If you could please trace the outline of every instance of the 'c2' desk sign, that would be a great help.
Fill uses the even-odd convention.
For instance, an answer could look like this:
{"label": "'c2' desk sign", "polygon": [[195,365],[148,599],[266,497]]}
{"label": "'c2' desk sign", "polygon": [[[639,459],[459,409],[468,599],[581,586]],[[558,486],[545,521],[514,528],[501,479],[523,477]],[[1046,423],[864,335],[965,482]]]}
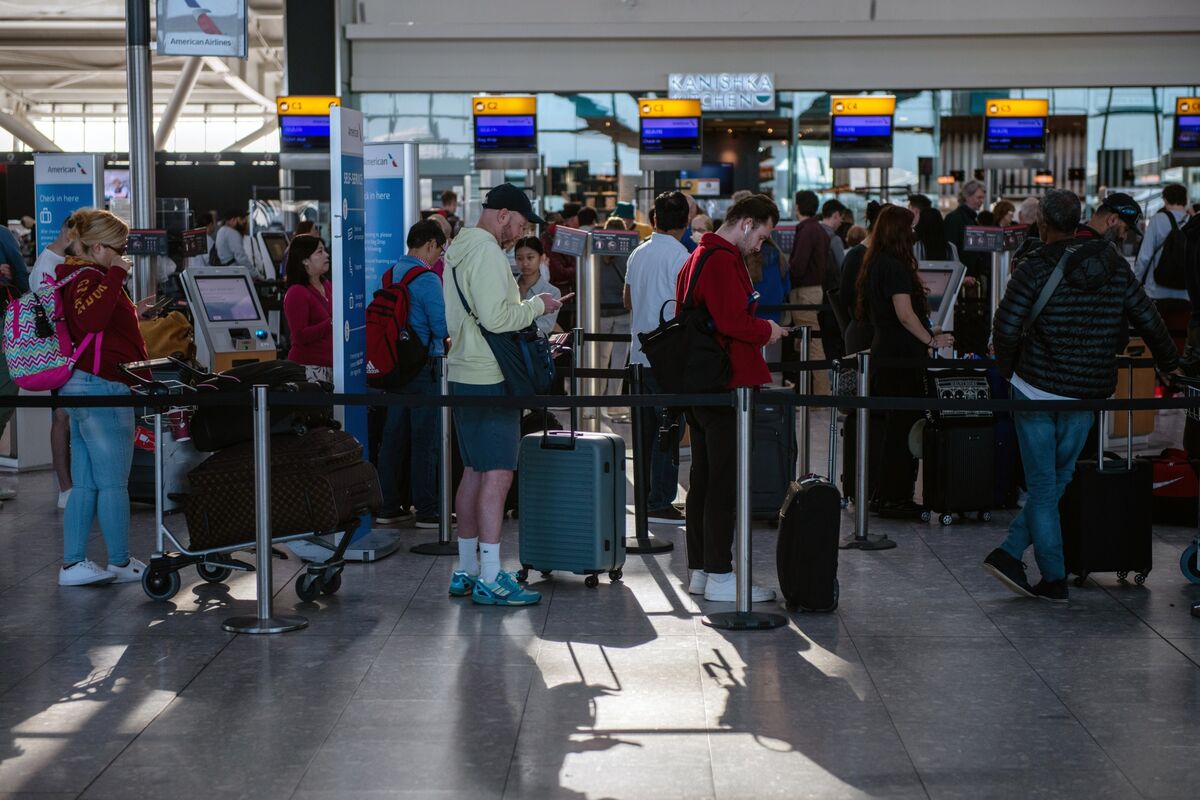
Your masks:
{"label": "'c2' desk sign", "polygon": [[775,107],[775,83],[773,73],[671,73],[668,77],[668,97],[672,99],[700,99],[702,111],[773,111]]}
{"label": "'c2' desk sign", "polygon": [[103,156],[87,154],[54,154],[36,153],[35,158],[35,204],[37,247],[39,253],[57,238],[62,225],[73,212],[81,208],[103,208]]}
{"label": "'c2' desk sign", "polygon": [[557,225],[554,232],[553,249],[555,253],[577,257],[581,257],[585,254],[588,236],[587,231]]}

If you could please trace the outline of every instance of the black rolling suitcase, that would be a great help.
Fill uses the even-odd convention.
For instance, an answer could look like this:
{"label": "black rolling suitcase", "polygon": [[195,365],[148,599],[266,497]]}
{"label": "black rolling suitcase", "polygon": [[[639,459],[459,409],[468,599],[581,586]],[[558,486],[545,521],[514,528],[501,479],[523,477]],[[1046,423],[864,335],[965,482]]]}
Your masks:
{"label": "black rolling suitcase", "polygon": [[796,406],[780,405],[758,405],[754,411],[752,430],[751,476],[751,510],[753,518],[763,520],[774,520],[779,514],[795,474],[797,459]]}
{"label": "black rolling suitcase", "polygon": [[[788,609],[816,612],[829,612],[838,608],[839,586],[837,575],[842,510],[840,493],[828,479],[810,474],[790,484],[779,518],[776,559],[780,587]],[[832,476],[835,471],[837,414],[831,409],[828,474]]]}
{"label": "black rolling suitcase", "polygon": [[[995,431],[993,414],[989,411],[950,410],[930,412],[922,435],[923,487],[923,505],[938,517],[941,525],[951,525],[955,514],[975,513],[982,522],[988,520],[995,501]],[[991,398],[991,389],[985,369],[935,369],[926,372],[927,395],[935,399],[986,400]]]}
{"label": "black rolling suitcase", "polygon": [[1103,452],[1104,432],[1108,413],[1101,411],[1098,423],[1100,432],[1097,458],[1077,460],[1073,477],[1060,501],[1059,507],[1066,571],[1077,576],[1076,585],[1082,585],[1091,572],[1115,572],[1122,582],[1130,572],[1136,573],[1135,582],[1142,586],[1153,565],[1153,466],[1151,460],[1132,458],[1132,439],[1127,438],[1126,459],[1120,459]]}

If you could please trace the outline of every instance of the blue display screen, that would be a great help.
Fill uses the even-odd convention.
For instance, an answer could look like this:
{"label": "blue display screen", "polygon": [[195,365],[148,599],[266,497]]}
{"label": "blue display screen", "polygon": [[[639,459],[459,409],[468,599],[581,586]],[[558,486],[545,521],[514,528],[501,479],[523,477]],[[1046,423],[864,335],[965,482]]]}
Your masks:
{"label": "blue display screen", "polygon": [[285,151],[308,150],[328,150],[330,142],[330,124],[328,116],[303,116],[281,115],[279,119],[281,149]]}
{"label": "blue display screen", "polygon": [[640,146],[642,153],[700,153],[700,122],[699,118],[641,118]]}
{"label": "blue display screen", "polygon": [[1200,150],[1200,116],[1191,116],[1177,115],[1175,122],[1174,148],[1182,150]]}
{"label": "blue display screen", "polygon": [[892,116],[833,116],[831,147],[840,150],[883,151],[890,150],[892,145]]}
{"label": "blue display screen", "polygon": [[536,126],[535,117],[531,115],[509,116],[482,116],[475,116],[475,145],[477,150],[488,151],[523,152],[536,152]]}
{"label": "blue display screen", "polygon": [[1032,118],[987,118],[984,145],[984,152],[1045,152],[1045,118],[1040,117]]}

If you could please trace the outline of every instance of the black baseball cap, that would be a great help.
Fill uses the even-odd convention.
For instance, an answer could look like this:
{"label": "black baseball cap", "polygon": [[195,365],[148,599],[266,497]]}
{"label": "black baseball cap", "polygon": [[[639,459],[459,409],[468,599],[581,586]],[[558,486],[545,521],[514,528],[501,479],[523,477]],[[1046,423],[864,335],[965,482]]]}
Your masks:
{"label": "black baseball cap", "polygon": [[486,194],[482,208],[496,210],[509,210],[521,214],[529,222],[539,225],[546,225],[545,221],[534,212],[530,199],[524,191],[509,183],[503,183],[493,188]]}
{"label": "black baseball cap", "polygon": [[1141,207],[1130,195],[1118,192],[1106,195],[1099,210],[1109,209],[1131,228],[1135,228],[1142,215]]}

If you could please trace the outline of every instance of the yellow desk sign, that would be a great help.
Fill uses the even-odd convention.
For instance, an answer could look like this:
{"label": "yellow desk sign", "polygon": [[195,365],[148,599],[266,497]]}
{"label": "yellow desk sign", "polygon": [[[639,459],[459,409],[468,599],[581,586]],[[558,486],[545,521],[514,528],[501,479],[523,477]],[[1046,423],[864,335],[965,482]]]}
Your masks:
{"label": "yellow desk sign", "polygon": [[472,101],[472,108],[474,116],[515,116],[536,115],[536,96],[475,96]]}
{"label": "yellow desk sign", "polygon": [[305,116],[322,116],[330,114],[330,108],[340,105],[340,98],[333,96],[277,96],[277,111],[279,115],[290,116],[300,115]]}
{"label": "yellow desk sign", "polygon": [[663,99],[641,98],[638,100],[639,116],[643,118],[674,118],[701,117],[702,112],[700,99]]}
{"label": "yellow desk sign", "polygon": [[872,95],[870,96],[831,96],[831,115],[836,116],[848,115],[853,116],[890,116],[895,113],[896,96]]}
{"label": "yellow desk sign", "polygon": [[987,100],[985,110],[985,117],[1004,117],[1021,118],[1044,117],[1048,116],[1048,99],[1021,99],[1001,98]]}
{"label": "yellow desk sign", "polygon": [[1200,115],[1200,98],[1194,97],[1189,98],[1178,98],[1176,102],[1176,114],[1186,116]]}

